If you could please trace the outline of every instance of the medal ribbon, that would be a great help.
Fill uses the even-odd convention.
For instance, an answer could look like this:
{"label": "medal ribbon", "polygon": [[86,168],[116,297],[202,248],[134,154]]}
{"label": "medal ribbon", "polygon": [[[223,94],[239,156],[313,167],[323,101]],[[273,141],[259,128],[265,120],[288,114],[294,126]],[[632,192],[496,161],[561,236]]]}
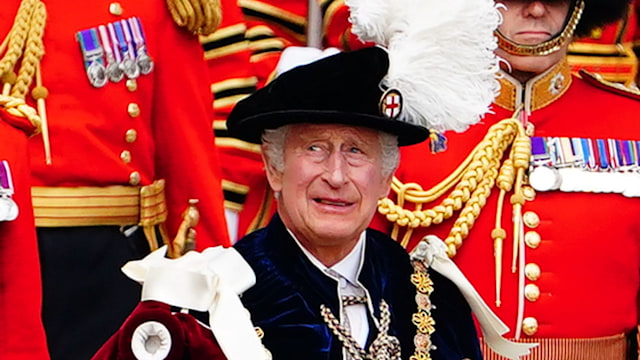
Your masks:
{"label": "medal ribbon", "polygon": [[140,26],[139,20],[137,18],[133,17],[128,19],[129,24],[133,36],[133,40],[136,46],[136,47],[137,52],[144,51],[145,43]]}
{"label": "medal ribbon", "polygon": [[102,58],[103,54],[103,50],[99,42],[97,32],[95,28],[90,28],[92,29],[83,30],[77,33],[77,37],[79,42],[80,42],[81,48],[85,62],[85,67],[89,67],[93,62],[98,62],[101,64],[105,64]]}
{"label": "medal ribbon", "polygon": [[113,25],[115,29],[115,33],[120,52],[122,54],[123,58],[129,54],[129,50],[127,41],[126,41],[122,26],[120,22],[114,22]]}
{"label": "medal ribbon", "polygon": [[0,164],[1,164],[0,169],[0,195],[12,196],[14,192],[13,182],[9,166],[8,161],[4,160]]}
{"label": "medal ribbon", "polygon": [[609,168],[610,166],[609,162],[609,158],[606,144],[605,140],[601,139],[597,139],[595,140],[597,151],[596,153],[597,157],[597,163],[599,167],[601,170],[605,170]]}
{"label": "medal ribbon", "polygon": [[547,145],[546,139],[543,137],[531,137],[532,154],[532,158],[534,161],[534,163],[541,163],[547,165],[551,165],[551,159]]}
{"label": "medal ribbon", "polygon": [[132,59],[135,59],[136,56],[135,51],[136,49],[134,48],[131,33],[130,31],[128,22],[125,20],[120,20],[120,22],[124,36],[124,40],[126,41],[128,51],[127,52],[128,56]]}
{"label": "medal ribbon", "polygon": [[582,146],[581,139],[579,138],[571,138],[571,143],[575,156],[576,165],[580,167],[584,167],[586,162],[586,160],[583,147]]}
{"label": "medal ribbon", "polygon": [[114,47],[114,53],[115,59],[117,63],[121,63],[122,61],[122,57],[120,49],[116,47],[119,44],[115,29],[113,23],[110,23],[106,25],[108,28],[111,41]]}
{"label": "medal ribbon", "polygon": [[108,62],[113,61],[115,60],[114,53],[113,49],[110,42],[108,33],[106,27],[103,25],[99,25],[98,30],[100,35],[100,39],[103,45],[103,46],[106,56]]}
{"label": "medal ribbon", "polygon": [[563,137],[531,137],[532,155],[532,166],[539,166],[544,165],[559,168],[567,166],[584,168],[590,171],[606,171],[611,170],[624,171],[631,167],[637,172],[640,168],[640,141],[631,140],[609,139],[573,138]]}

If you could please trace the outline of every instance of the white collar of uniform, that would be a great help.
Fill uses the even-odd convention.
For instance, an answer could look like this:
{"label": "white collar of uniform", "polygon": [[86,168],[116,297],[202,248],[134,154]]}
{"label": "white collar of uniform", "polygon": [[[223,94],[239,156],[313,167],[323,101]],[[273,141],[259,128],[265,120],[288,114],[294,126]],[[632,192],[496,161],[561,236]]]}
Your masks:
{"label": "white collar of uniform", "polygon": [[363,263],[364,257],[366,230],[362,232],[355,246],[342,260],[330,267],[328,267],[323,264],[310,252],[304,247],[302,245],[293,233],[287,228],[287,230],[304,254],[312,263],[315,266],[324,273],[336,279],[336,273],[354,285],[358,284],[358,277]]}

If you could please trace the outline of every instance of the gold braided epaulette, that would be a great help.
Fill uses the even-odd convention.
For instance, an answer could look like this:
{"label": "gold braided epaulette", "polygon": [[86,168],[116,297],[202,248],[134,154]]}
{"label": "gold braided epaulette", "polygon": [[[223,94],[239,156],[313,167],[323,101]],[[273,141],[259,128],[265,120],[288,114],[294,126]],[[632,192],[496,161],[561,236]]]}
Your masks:
{"label": "gold braided epaulette", "polygon": [[220,24],[222,16],[222,12],[220,0],[167,0],[167,4],[173,20],[180,26],[197,35],[210,35],[217,29]]}

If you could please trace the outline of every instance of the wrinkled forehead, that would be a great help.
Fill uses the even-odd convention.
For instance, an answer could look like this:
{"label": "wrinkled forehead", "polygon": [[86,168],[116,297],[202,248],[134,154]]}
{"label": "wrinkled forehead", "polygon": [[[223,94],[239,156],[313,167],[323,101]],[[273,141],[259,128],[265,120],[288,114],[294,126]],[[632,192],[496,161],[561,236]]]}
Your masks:
{"label": "wrinkled forehead", "polygon": [[301,123],[290,125],[287,138],[297,138],[304,141],[322,140],[343,141],[352,141],[365,143],[377,140],[381,131],[369,128],[345,124],[335,123],[318,124],[316,123]]}

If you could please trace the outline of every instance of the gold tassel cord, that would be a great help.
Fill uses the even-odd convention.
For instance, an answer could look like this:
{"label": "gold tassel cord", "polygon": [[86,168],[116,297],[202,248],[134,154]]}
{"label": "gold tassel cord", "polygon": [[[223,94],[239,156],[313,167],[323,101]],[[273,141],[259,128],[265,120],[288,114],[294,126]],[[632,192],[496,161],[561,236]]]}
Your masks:
{"label": "gold tassel cord", "polygon": [[[379,203],[378,211],[394,224],[391,236],[397,241],[400,227],[407,228],[400,244],[407,248],[413,229],[419,227],[428,227],[432,224],[438,224],[452,217],[456,211],[460,212],[445,241],[449,257],[454,257],[472,228],[495,185],[500,189],[497,206],[495,224],[491,234],[494,244],[496,299],[496,306],[500,306],[503,246],[506,232],[501,226],[504,200],[508,192],[514,191],[510,199],[513,209],[513,237],[514,245],[512,265],[512,271],[515,271],[519,244],[522,231],[522,207],[524,203],[524,196],[522,186],[531,156],[531,142],[520,120],[516,119],[519,109],[512,117],[501,121],[491,127],[484,138],[472,151],[457,169],[443,181],[431,189],[425,191],[416,183],[404,184],[394,177],[392,189],[397,195],[397,205],[389,198],[382,199]],[[446,198],[431,208],[423,210],[423,205],[430,203],[444,195],[444,194],[454,188]],[[500,164],[507,149],[510,149],[508,157]],[[415,205],[413,210],[405,208],[408,203]]]}
{"label": "gold tassel cord", "polygon": [[[530,143],[524,132],[521,122],[515,118],[509,118],[501,121],[490,128],[484,138],[453,174],[432,189],[425,191],[416,184],[410,184],[403,186],[399,180],[395,178],[392,188],[398,197],[398,205],[388,198],[379,201],[379,212],[384,215],[389,221],[394,223],[394,233],[397,241],[398,227],[407,227],[407,232],[418,227],[428,227],[432,224],[437,224],[453,216],[456,211],[461,211],[445,242],[448,247],[448,256],[453,257],[479,215],[498,177],[500,162],[508,148],[518,139],[525,142],[529,142],[529,146],[519,146],[510,153],[510,158],[518,159],[518,165],[522,166],[522,160],[526,159],[527,167],[530,154]],[[453,188],[447,197],[438,204],[428,209],[420,209],[422,205],[430,202]],[[416,208],[412,210],[405,208],[405,202],[415,204]],[[518,177],[523,177],[526,167],[518,168]],[[499,178],[499,186],[505,187],[501,184],[505,179]],[[405,246],[408,242],[408,236],[403,239]]]}
{"label": "gold tassel cord", "polygon": [[[46,21],[46,6],[41,0],[22,0],[12,27],[0,46],[0,54],[4,54],[0,60],[0,72],[3,84],[2,91],[2,106],[14,115],[28,118],[37,129],[43,133],[43,142],[47,164],[51,164],[51,153],[46,120],[46,109],[44,102],[48,90],[42,86],[41,77],[39,71],[39,65],[44,53],[44,45],[42,39]],[[35,110],[25,103],[25,98],[35,77],[37,86],[32,93],[38,104],[38,111]],[[15,68],[20,60],[20,67],[16,75]]]}
{"label": "gold tassel cord", "polygon": [[23,117],[28,119],[37,130],[33,133],[38,133],[41,128],[41,119],[34,108],[26,104],[23,100],[14,98],[8,96],[0,95],[0,107],[3,107],[10,114],[19,117]]}
{"label": "gold tassel cord", "polygon": [[[22,55],[26,41],[32,13],[38,1],[39,0],[23,0],[21,3],[13,25],[9,33],[3,42],[7,48],[5,54],[0,61],[0,71],[3,75],[3,77],[7,74],[14,71],[15,66]],[[8,93],[3,94],[8,96]]]}
{"label": "gold tassel cord", "polygon": [[24,99],[29,91],[29,88],[34,79],[37,67],[44,53],[44,45],[42,40],[46,18],[46,11],[44,3],[40,2],[36,4],[29,20],[29,25],[26,40],[23,51],[22,57],[22,62],[14,85],[11,91],[11,96]]}

